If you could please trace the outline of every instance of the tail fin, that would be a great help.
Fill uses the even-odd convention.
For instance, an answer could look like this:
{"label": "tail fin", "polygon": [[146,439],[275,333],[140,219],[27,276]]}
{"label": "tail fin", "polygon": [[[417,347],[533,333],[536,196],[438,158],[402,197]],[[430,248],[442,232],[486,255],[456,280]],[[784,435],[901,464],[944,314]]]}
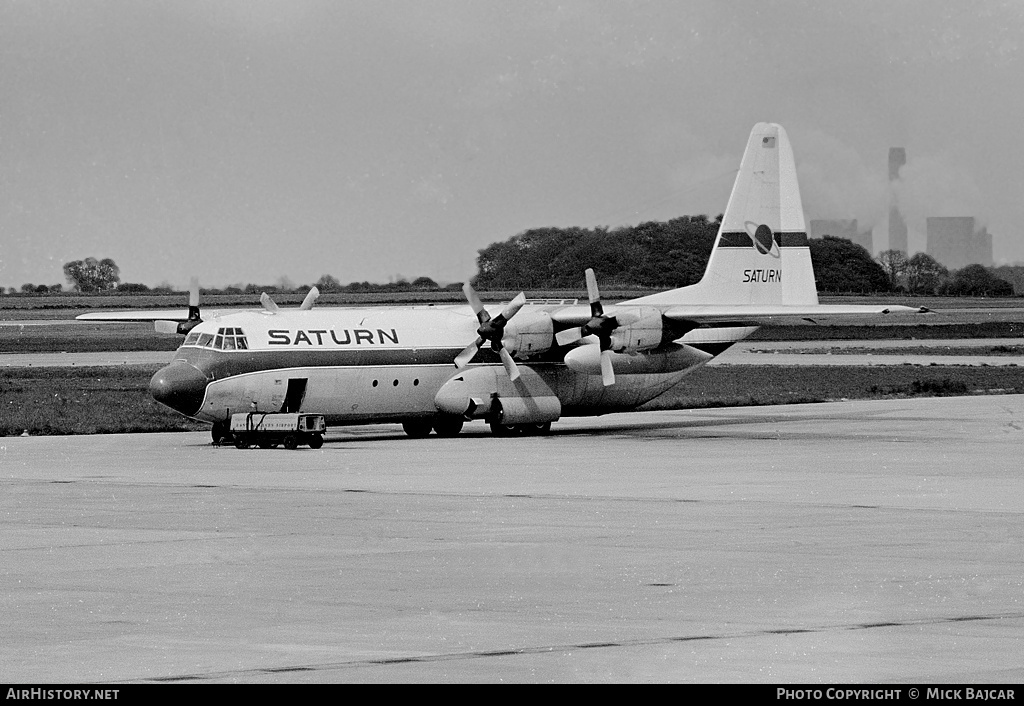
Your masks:
{"label": "tail fin", "polygon": [[793,154],[785,130],[778,124],[758,123],[751,132],[714,247],[703,278],[697,284],[633,300],[630,304],[675,305],[814,305],[818,302]]}

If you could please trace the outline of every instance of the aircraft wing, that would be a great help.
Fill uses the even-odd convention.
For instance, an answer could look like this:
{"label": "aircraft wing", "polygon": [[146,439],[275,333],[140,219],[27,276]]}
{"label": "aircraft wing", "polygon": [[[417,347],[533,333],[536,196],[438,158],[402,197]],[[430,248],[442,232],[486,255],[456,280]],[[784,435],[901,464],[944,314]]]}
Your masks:
{"label": "aircraft wing", "polygon": [[[129,310],[121,311],[107,311],[86,313],[75,316],[76,320],[104,322],[154,322],[158,320],[184,322],[189,320],[189,312],[187,308],[177,309]],[[212,311],[204,310],[202,315],[207,318],[215,318],[221,315],[238,312],[245,309],[226,309],[224,310]]]}

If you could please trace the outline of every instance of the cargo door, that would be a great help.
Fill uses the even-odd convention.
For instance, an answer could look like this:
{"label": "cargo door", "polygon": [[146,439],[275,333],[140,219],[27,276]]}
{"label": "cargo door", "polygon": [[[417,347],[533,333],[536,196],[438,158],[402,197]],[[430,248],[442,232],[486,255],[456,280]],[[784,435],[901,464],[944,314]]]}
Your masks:
{"label": "cargo door", "polygon": [[305,395],[308,378],[288,379],[287,389],[282,407],[280,411],[283,413],[298,413]]}

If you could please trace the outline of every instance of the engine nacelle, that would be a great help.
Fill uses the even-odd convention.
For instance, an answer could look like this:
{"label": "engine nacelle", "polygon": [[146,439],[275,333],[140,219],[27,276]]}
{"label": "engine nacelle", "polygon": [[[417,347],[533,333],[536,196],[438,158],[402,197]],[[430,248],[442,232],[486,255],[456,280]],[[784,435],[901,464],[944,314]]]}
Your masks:
{"label": "engine nacelle", "polygon": [[510,381],[503,367],[499,366],[470,367],[451,378],[440,388],[435,397],[435,407],[441,412],[470,419],[485,419],[506,424],[539,424],[557,420],[561,413],[561,402],[549,385],[533,370],[525,366],[520,368],[521,375],[516,382]]}
{"label": "engine nacelle", "polygon": [[626,352],[630,353],[656,348],[663,343],[663,324],[661,312],[657,308],[649,307],[628,308],[623,307],[622,310],[609,312],[629,323],[620,324],[611,334],[611,349],[616,352]]}
{"label": "engine nacelle", "polygon": [[[651,352],[642,352],[631,354],[611,353],[612,366],[615,374],[655,374],[681,371],[713,359],[712,355],[691,346],[679,344],[672,344],[666,348]],[[564,358],[565,365],[577,373],[591,375],[601,375],[601,347],[595,343],[580,346],[568,352]]]}
{"label": "engine nacelle", "polygon": [[549,313],[545,311],[531,311],[529,307],[525,307],[516,314],[506,325],[502,339],[503,346],[514,356],[525,358],[547,351],[552,347],[554,340],[553,322]]}

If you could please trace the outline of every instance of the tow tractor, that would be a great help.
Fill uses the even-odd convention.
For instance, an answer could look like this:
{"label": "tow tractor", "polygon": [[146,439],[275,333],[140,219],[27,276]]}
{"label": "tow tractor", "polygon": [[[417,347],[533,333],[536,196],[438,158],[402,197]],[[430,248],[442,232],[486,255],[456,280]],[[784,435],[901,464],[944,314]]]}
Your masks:
{"label": "tow tractor", "polygon": [[282,444],[286,449],[293,450],[304,443],[313,449],[321,449],[326,428],[324,415],[319,414],[297,413],[275,413],[249,412],[247,413],[236,413],[231,416],[230,429],[236,448],[244,450],[255,444],[261,449],[274,448]]}

